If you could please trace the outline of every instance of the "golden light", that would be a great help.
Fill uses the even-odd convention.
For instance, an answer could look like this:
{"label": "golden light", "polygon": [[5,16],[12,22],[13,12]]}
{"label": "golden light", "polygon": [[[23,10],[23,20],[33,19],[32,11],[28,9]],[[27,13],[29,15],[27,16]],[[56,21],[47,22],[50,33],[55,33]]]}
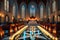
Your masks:
{"label": "golden light", "polygon": [[56,37],[55,37],[47,31],[42,28],[41,26],[37,26],[42,32],[54,40],[56,40]]}
{"label": "golden light", "polygon": [[4,17],[4,13],[2,12],[0,12],[0,16],[3,17]]}
{"label": "golden light", "polygon": [[14,19],[13,15],[12,17],[12,21]]}
{"label": "golden light", "polygon": [[2,29],[2,34],[4,34],[4,31]]}
{"label": "golden light", "polygon": [[3,34],[1,33],[0,32],[1,36],[1,38]]}
{"label": "golden light", "polygon": [[46,25],[46,29],[47,31],[47,27]]}
{"label": "golden light", "polygon": [[10,32],[13,32],[13,29],[10,29]]}
{"label": "golden light", "polygon": [[56,29],[55,30],[54,28],[53,33],[56,34]]}
{"label": "golden light", "polygon": [[51,33],[51,28],[49,26],[49,30]]}
{"label": "golden light", "polygon": [[0,12],[0,17],[2,15]]}
{"label": "golden light", "polygon": [[15,27],[15,31],[17,31],[17,27]]}
{"label": "golden light", "polygon": [[20,29],[20,27],[17,28]]}
{"label": "golden light", "polygon": [[18,17],[19,18],[20,18],[19,14]]}
{"label": "golden light", "polygon": [[19,25],[17,23],[14,25]]}
{"label": "golden light", "polygon": [[11,26],[15,26],[15,24],[11,24]]}
{"label": "golden light", "polygon": [[2,29],[0,32],[1,38],[4,34],[4,31]]}
{"label": "golden light", "polygon": [[39,20],[36,18],[28,18],[28,20]]}
{"label": "golden light", "polygon": [[2,14],[2,17],[4,17],[4,14]]}
{"label": "golden light", "polygon": [[58,15],[55,15],[55,19],[57,16]]}
{"label": "golden light", "polygon": [[44,28],[46,27],[42,25],[43,29]]}

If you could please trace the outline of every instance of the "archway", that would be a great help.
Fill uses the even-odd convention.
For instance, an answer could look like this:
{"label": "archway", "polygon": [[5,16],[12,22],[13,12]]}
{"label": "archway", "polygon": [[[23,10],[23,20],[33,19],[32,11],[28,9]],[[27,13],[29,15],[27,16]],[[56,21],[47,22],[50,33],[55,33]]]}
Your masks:
{"label": "archway", "polygon": [[40,17],[40,21],[43,21],[44,15],[44,9],[45,7],[43,2],[42,1],[39,5],[39,9]]}
{"label": "archway", "polygon": [[9,22],[9,16],[7,15],[5,15],[5,21],[3,22]]}
{"label": "archway", "polygon": [[51,8],[50,10],[50,5],[47,1],[46,6],[46,12],[47,20],[46,18],[47,22],[50,22],[50,18],[52,17],[50,17],[51,11],[50,12]]}
{"label": "archway", "polygon": [[30,19],[33,18],[35,19],[36,17],[37,8],[37,4],[33,2],[31,2],[30,4],[29,2],[28,9],[30,15]]}
{"label": "archway", "polygon": [[20,5],[20,15],[22,19],[25,19],[26,17],[26,5],[23,1]]}
{"label": "archway", "polygon": [[13,5],[13,17],[17,20],[18,9],[18,5],[19,4],[15,3]]}

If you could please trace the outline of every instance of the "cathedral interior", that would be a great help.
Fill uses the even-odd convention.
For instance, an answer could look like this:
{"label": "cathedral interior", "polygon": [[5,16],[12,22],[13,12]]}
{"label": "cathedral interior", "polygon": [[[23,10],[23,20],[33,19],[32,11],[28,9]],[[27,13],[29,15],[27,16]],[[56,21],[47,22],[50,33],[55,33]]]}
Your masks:
{"label": "cathedral interior", "polygon": [[3,40],[60,40],[60,0],[0,0],[0,39]]}

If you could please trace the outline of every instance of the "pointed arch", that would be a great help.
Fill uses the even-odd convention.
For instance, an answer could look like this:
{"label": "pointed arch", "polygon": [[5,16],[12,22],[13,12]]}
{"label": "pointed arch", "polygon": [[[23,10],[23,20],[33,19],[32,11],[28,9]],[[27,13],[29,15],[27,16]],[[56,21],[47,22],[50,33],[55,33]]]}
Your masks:
{"label": "pointed arch", "polygon": [[44,12],[44,7],[45,7],[43,2],[42,2],[40,3],[39,4],[39,8],[40,12],[39,10],[40,14],[40,20],[42,21],[43,20]]}
{"label": "pointed arch", "polygon": [[56,6],[57,8],[56,4],[56,0],[53,0],[52,5],[52,11],[54,18],[54,20],[56,23],[58,18],[57,17],[57,10]]}
{"label": "pointed arch", "polygon": [[18,7],[17,3],[14,3],[13,6],[13,17],[17,18],[18,11]]}
{"label": "pointed arch", "polygon": [[54,8],[52,8],[54,13],[55,10],[56,12],[56,1],[54,0],[52,4],[52,7]]}
{"label": "pointed arch", "polygon": [[30,17],[33,17],[31,16],[35,17],[36,15],[37,8],[37,4],[34,2],[30,2],[28,6],[29,14],[30,12]]}
{"label": "pointed arch", "polygon": [[5,15],[5,19],[4,22],[9,22],[9,16],[7,15]]}
{"label": "pointed arch", "polygon": [[4,0],[4,10],[7,12],[9,12],[9,0]]}
{"label": "pointed arch", "polygon": [[50,5],[47,1],[46,6],[46,11],[48,19],[50,15],[50,9],[51,11],[50,6]]}
{"label": "pointed arch", "polygon": [[54,13],[56,10],[56,2],[57,1],[53,0],[52,5],[52,9]]}
{"label": "pointed arch", "polygon": [[23,1],[20,5],[20,8],[21,18],[24,19],[26,18],[26,5]]}

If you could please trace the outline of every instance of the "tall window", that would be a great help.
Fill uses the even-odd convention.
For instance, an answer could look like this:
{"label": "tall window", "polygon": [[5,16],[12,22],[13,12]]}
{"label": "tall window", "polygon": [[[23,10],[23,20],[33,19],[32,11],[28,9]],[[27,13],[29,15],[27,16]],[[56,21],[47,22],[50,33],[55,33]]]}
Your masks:
{"label": "tall window", "polygon": [[54,18],[53,18],[55,22],[57,22],[57,18],[56,7],[56,2],[57,1],[53,0],[52,7],[54,15]]}
{"label": "tall window", "polygon": [[41,5],[40,8],[40,19],[43,19],[43,5]]}
{"label": "tall window", "polygon": [[48,2],[47,2],[46,6],[47,18],[51,17],[50,16],[50,6]]}
{"label": "tall window", "polygon": [[4,0],[4,10],[8,12],[9,10],[9,0]]}
{"label": "tall window", "polygon": [[30,8],[30,17],[33,16],[35,17],[35,6],[33,4]]}
{"label": "tall window", "polygon": [[48,15],[50,18],[50,7],[48,7]]}
{"label": "tall window", "polygon": [[13,15],[15,18],[15,5],[13,5]]}
{"label": "tall window", "polygon": [[18,6],[19,5],[15,4],[13,6],[13,15],[16,19],[18,11]]}
{"label": "tall window", "polygon": [[21,11],[22,9],[21,15],[22,13],[22,18],[25,18],[25,6],[23,5]]}
{"label": "tall window", "polygon": [[53,12],[57,11],[56,10],[56,1],[53,1],[52,6]]}

